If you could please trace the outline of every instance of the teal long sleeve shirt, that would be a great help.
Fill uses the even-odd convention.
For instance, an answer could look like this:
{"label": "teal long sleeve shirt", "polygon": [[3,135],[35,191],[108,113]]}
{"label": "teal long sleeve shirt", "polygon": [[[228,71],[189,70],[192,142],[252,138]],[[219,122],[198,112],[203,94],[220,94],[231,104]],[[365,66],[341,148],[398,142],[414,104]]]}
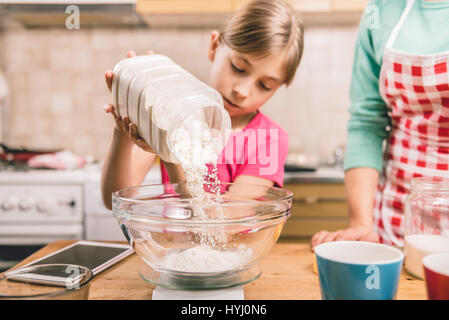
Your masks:
{"label": "teal long sleeve shirt", "polygon": [[[350,92],[351,102],[349,109],[350,115],[344,165],[345,170],[358,167],[370,167],[382,172],[383,162],[383,143],[388,138],[390,121],[388,113],[388,108],[379,93],[379,79],[385,45],[393,29],[405,8],[407,0],[372,0],[366,8],[360,23],[356,44]],[[403,25],[393,45],[393,49],[409,53],[428,54],[443,52],[449,52],[449,0],[443,1],[434,1],[416,0]]]}

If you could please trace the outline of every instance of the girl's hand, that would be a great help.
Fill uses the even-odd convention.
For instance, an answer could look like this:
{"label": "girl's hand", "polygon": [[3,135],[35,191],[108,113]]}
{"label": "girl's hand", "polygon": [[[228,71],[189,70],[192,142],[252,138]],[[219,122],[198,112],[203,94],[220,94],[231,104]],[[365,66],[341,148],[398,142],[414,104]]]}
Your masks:
{"label": "girl's hand", "polygon": [[[104,108],[106,113],[111,113],[114,118],[117,130],[121,133],[125,135],[135,144],[145,151],[155,153],[155,151],[139,136],[138,132],[137,127],[134,123],[130,122],[129,118],[126,116],[122,118],[118,116],[113,105],[108,103]],[[105,78],[108,89],[111,91],[113,74],[112,70],[105,71]],[[136,56],[135,51],[129,51],[126,55],[127,58],[131,58]],[[155,54],[151,51],[148,51],[147,54]]]}
{"label": "girl's hand", "polygon": [[314,247],[322,243],[334,241],[350,240],[354,241],[358,241],[379,242],[379,238],[377,234],[373,231],[371,227],[363,226],[355,226],[333,232],[323,231],[318,232],[314,235],[311,240],[311,248],[313,252]]}
{"label": "girl's hand", "polygon": [[145,141],[138,133],[137,127],[134,123],[130,122],[129,118],[125,116],[124,118],[119,117],[116,113],[113,105],[107,104],[105,107],[105,113],[112,113],[115,120],[116,128],[120,133],[128,137],[132,142],[145,151],[153,153],[156,153]]}

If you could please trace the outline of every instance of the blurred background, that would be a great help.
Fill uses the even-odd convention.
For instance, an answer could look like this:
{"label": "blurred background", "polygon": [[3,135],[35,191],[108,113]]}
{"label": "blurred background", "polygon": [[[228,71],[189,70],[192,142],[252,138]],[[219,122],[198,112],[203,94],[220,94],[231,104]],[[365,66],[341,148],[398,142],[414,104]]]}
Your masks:
{"label": "blurred background", "polygon": [[[202,80],[208,83],[210,63],[207,59],[207,48],[212,30],[219,28],[229,15],[246,2],[237,0],[190,0],[42,1],[0,1],[1,20],[0,41],[0,66],[4,79],[0,84],[6,82],[9,88],[8,105],[2,107],[2,141],[11,146],[48,149],[63,148],[81,155],[90,155],[99,161],[105,156],[112,133],[113,119],[104,113],[103,105],[112,100],[104,82],[104,70],[111,69],[131,49],[142,55],[149,49],[168,56]],[[306,24],[304,56],[294,81],[289,88],[282,88],[262,110],[286,129],[290,138],[290,151],[325,158],[331,156],[335,148],[345,143],[349,88],[354,46],[358,23],[367,0],[289,0]],[[73,22],[73,11],[66,12],[67,6],[79,2],[79,30]]]}
{"label": "blurred background", "polygon": [[[103,106],[112,100],[104,79],[105,70],[109,70],[131,50],[143,55],[149,50],[166,55],[203,81],[208,83],[210,64],[206,56],[211,31],[219,28],[247,0],[69,0],[0,0],[0,270],[10,267],[47,243],[60,239],[125,240],[111,212],[103,206],[100,187],[101,165],[106,155],[112,135],[114,123],[112,116],[105,113]],[[285,187],[294,192],[293,214],[280,237],[306,242],[313,233],[322,229],[337,230],[347,223],[341,159],[344,151],[353,55],[358,26],[367,0],[288,0],[305,22],[305,46],[303,58],[294,81],[288,88],[281,88],[262,110],[282,126],[289,134],[289,162],[312,170],[308,172],[291,172],[285,175]],[[159,183],[160,170],[155,166],[148,174],[145,183]]]}

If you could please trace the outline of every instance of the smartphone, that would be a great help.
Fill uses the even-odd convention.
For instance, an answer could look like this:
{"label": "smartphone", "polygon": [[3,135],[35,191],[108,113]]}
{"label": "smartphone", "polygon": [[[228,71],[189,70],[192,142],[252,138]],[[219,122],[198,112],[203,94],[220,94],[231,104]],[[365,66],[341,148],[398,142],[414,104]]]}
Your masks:
{"label": "smartphone", "polygon": [[[123,244],[119,244],[99,242],[81,240],[23,266],[21,268],[32,266],[47,264],[67,264],[84,266],[90,269],[94,276],[102,271],[133,253],[134,251],[131,246]],[[28,282],[60,286],[66,286],[70,274],[69,270],[65,271],[61,271],[57,274],[53,271],[49,273],[44,271],[16,275],[8,278],[8,280],[24,282]],[[77,279],[70,279],[72,283]]]}

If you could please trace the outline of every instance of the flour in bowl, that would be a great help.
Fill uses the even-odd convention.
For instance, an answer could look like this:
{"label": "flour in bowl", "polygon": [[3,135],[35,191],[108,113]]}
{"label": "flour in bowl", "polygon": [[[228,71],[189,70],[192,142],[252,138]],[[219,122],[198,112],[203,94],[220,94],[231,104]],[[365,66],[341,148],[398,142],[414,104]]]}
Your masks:
{"label": "flour in bowl", "polygon": [[234,250],[226,250],[228,251],[217,250],[205,245],[201,245],[179,252],[173,252],[167,255],[164,261],[164,267],[171,270],[196,273],[201,272],[222,272],[232,270],[246,265],[251,261],[253,254],[251,249],[243,245],[241,245]]}
{"label": "flour in bowl", "polygon": [[[186,186],[192,197],[191,203],[194,219],[203,220],[224,218],[220,215],[215,214],[220,212],[220,183],[218,179],[217,160],[222,148],[222,141],[220,135],[209,127],[208,123],[202,119],[201,114],[197,115],[193,114],[175,131],[171,137],[172,150],[175,156],[179,161],[184,171],[186,180]],[[182,251],[173,251],[165,256],[162,265],[167,269],[185,272],[203,273],[212,272],[220,272],[235,269],[247,265],[251,260],[253,256],[252,250],[243,245],[232,249],[228,248],[228,235],[223,231],[209,231],[206,226],[203,230],[199,230],[193,234],[192,243],[198,245]],[[214,217],[210,217],[206,211],[206,207],[215,208]],[[211,164],[213,168],[209,174],[207,164]],[[215,195],[215,201],[211,200],[211,194]]]}

